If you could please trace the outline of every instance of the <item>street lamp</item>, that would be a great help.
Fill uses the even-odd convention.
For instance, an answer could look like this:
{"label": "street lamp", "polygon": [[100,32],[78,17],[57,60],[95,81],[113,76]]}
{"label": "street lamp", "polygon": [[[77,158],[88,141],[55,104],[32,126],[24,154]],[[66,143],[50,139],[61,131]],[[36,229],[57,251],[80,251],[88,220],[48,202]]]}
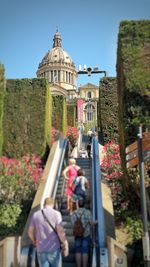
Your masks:
{"label": "street lamp", "polygon": [[[85,74],[89,76],[91,76],[93,74],[104,74],[104,78],[105,77],[107,76],[107,72],[103,70],[99,70],[99,68],[98,67],[94,67],[93,69],[90,67],[86,68],[86,65],[84,65],[84,67],[83,71],[81,65],[79,65],[79,69],[78,74],[80,75]],[[103,144],[104,142],[103,134],[101,125],[100,125],[99,121],[101,121],[101,115],[99,111],[98,114],[99,120],[97,120],[98,132],[98,137],[99,143]],[[99,106],[98,110],[100,110],[100,79],[99,82]]]}
{"label": "street lamp", "polygon": [[78,72],[78,74],[88,74],[86,75],[91,76],[91,74],[98,74],[103,73],[105,78],[107,74],[106,71],[100,70],[96,67],[93,68],[93,69],[90,67],[86,68],[85,66],[84,70],[81,70],[81,68]]}

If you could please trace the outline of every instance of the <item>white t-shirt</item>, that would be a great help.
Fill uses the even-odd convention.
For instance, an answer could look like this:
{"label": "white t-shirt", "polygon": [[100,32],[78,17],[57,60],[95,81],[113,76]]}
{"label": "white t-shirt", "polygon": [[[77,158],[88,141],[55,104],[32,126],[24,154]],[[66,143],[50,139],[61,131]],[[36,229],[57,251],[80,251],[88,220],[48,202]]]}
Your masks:
{"label": "white t-shirt", "polygon": [[86,191],[85,184],[89,182],[88,181],[86,177],[84,176],[77,176],[76,181],[77,185],[81,180],[81,186],[82,190]]}

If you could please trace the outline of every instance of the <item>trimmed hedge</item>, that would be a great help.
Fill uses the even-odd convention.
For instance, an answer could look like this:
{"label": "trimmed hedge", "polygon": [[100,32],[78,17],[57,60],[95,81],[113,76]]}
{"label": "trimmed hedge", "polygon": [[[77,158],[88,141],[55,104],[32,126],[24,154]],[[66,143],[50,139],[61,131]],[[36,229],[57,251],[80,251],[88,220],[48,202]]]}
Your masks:
{"label": "trimmed hedge", "polygon": [[118,144],[118,106],[117,91],[117,87],[116,78],[107,77],[102,79],[101,78],[100,87],[99,103],[98,108],[98,126],[100,129],[100,131],[103,136],[103,142],[106,143],[111,140],[115,140]]}
{"label": "trimmed hedge", "polygon": [[123,21],[120,23],[118,39],[117,64],[118,95],[119,107],[119,129],[120,143],[122,147],[121,154],[122,160],[125,165],[125,147],[133,142],[137,139],[138,126],[141,124],[143,125],[143,131],[150,128],[150,20],[143,20],[139,21]]}
{"label": "trimmed hedge", "polygon": [[45,153],[46,142],[48,142],[48,131],[50,134],[50,110],[48,112],[46,107],[50,101],[50,97],[48,97],[48,87],[47,83],[45,79],[39,79],[23,79],[7,80],[6,87],[6,93],[4,99],[4,105],[3,128],[4,141],[3,144],[3,155],[10,157],[15,157],[19,158],[28,153],[33,153],[37,155],[41,156]]}
{"label": "trimmed hedge", "polygon": [[72,104],[68,104],[67,107],[67,122],[69,126],[74,127],[76,126],[76,103]]}
{"label": "trimmed hedge", "polygon": [[4,65],[2,64],[0,64],[0,157],[2,154],[3,138],[3,125],[2,127],[3,119],[3,104],[5,89],[5,81],[4,74],[5,70],[4,69]]}
{"label": "trimmed hedge", "polygon": [[55,95],[57,96],[52,96],[52,125],[55,129],[59,130],[59,132],[64,134],[65,135],[66,135],[67,125],[67,114],[66,99],[61,95]]}

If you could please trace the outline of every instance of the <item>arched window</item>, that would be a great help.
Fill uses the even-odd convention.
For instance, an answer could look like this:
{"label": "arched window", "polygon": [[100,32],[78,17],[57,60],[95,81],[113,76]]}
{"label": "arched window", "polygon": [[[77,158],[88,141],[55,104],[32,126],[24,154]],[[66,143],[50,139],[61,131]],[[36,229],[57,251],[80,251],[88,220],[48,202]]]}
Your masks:
{"label": "arched window", "polygon": [[50,81],[53,82],[53,71],[51,69],[51,77]]}
{"label": "arched window", "polygon": [[87,96],[87,98],[91,99],[92,97],[92,92],[90,91],[88,91]]}
{"label": "arched window", "polygon": [[93,121],[94,119],[94,115],[95,109],[94,105],[93,105],[90,103],[88,103],[85,107],[85,113],[87,121]]}
{"label": "arched window", "polygon": [[58,80],[57,70],[54,70],[54,73],[53,80],[55,82],[59,81]]}
{"label": "arched window", "polygon": [[60,70],[58,70],[58,82],[60,82]]}

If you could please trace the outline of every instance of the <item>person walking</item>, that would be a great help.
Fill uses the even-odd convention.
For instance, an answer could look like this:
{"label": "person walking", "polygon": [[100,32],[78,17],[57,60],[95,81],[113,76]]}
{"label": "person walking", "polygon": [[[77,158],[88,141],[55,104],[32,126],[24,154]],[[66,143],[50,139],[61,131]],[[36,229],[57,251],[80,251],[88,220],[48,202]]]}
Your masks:
{"label": "person walking", "polygon": [[89,141],[87,145],[87,153],[89,158],[91,158],[91,142]]}
{"label": "person walking", "polygon": [[77,170],[81,168],[77,165],[76,164],[76,160],[72,158],[70,158],[68,162],[69,165],[64,169],[62,174],[63,174],[64,177],[67,181],[66,195],[67,197],[67,208],[70,214],[71,214],[73,210],[72,195],[73,193],[72,188],[72,184],[74,180],[74,179],[77,175]]}
{"label": "person walking", "polygon": [[[73,212],[71,216],[71,220],[73,227],[74,236],[75,240],[75,252],[76,266],[79,267],[87,267],[88,265],[90,249],[91,239],[90,235],[91,231],[91,226],[93,226],[98,223],[96,222],[98,221],[92,221],[92,215],[89,209],[85,208],[85,203],[83,199],[79,199],[78,202],[78,204],[79,208]],[[78,218],[81,221],[82,225],[82,226],[84,230],[81,236],[79,236],[75,235],[75,226],[77,222]],[[76,229],[79,229],[79,225],[78,223],[78,228]]]}
{"label": "person walking", "polygon": [[62,267],[61,251],[60,247],[61,243],[60,242],[60,238],[57,233],[57,229],[61,230],[61,236],[63,236],[63,243],[65,247],[66,251],[64,251],[64,256],[68,256],[68,245],[64,229],[62,225],[62,217],[60,212],[54,209],[54,199],[52,198],[46,198],[44,203],[44,207],[43,210],[39,210],[34,213],[31,218],[29,225],[28,231],[28,235],[32,242],[35,247],[36,245],[38,262],[40,267],[50,267],[48,266],[55,267]]}
{"label": "person walking", "polygon": [[77,172],[77,176],[74,180],[73,183],[73,190],[72,201],[75,202],[76,202],[76,208],[78,208],[78,200],[82,198],[85,200],[87,193],[87,189],[89,189],[89,182],[87,178],[85,177],[85,173],[83,169],[80,168]]}

